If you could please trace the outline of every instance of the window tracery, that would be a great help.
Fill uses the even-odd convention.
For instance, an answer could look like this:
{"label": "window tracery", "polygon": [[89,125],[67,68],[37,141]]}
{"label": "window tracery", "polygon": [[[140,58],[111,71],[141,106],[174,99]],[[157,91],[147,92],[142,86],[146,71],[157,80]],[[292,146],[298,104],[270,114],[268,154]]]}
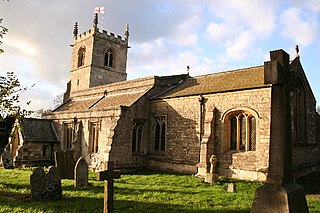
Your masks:
{"label": "window tracery", "polygon": [[256,118],[252,115],[249,113],[242,111],[236,111],[238,112],[233,112],[229,115],[227,116],[227,120],[229,128],[228,132],[229,132],[228,136],[229,150],[242,151],[255,151],[256,149]]}
{"label": "window tracery", "polygon": [[165,116],[157,116],[159,117],[155,117],[155,132],[154,130],[155,135],[154,140],[155,138],[154,148],[155,150],[159,150],[163,151],[165,150],[166,140],[166,121]]}
{"label": "window tracery", "polygon": [[141,152],[142,148],[143,132],[143,122],[141,121],[135,121],[133,125],[132,136],[132,151],[135,152]]}
{"label": "window tracery", "polygon": [[110,48],[105,52],[105,56],[104,65],[108,67],[113,68],[114,64],[114,51]]}
{"label": "window tracery", "polygon": [[84,65],[85,57],[85,50],[86,52],[85,47],[81,47],[78,52],[78,65],[77,63],[78,67],[80,67]]}

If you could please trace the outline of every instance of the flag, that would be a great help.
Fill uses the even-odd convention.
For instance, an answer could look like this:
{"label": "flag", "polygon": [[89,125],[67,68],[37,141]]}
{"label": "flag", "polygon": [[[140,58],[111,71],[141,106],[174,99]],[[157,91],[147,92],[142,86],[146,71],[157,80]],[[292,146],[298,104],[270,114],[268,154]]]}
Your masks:
{"label": "flag", "polygon": [[96,7],[94,10],[95,13],[103,13],[104,15],[104,7]]}

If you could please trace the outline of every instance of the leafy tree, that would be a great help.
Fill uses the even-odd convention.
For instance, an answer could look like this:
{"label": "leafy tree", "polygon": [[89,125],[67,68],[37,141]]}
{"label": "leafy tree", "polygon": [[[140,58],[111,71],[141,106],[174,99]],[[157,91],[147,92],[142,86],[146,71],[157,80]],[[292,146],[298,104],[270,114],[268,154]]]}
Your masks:
{"label": "leafy tree", "polygon": [[[2,39],[5,34],[7,33],[8,29],[2,25],[1,24],[3,20],[3,18],[0,18],[0,38]],[[1,49],[0,47],[0,53],[4,52],[3,51],[2,47]],[[1,46],[2,42],[0,39],[0,44]]]}
{"label": "leafy tree", "polygon": [[[23,109],[23,111],[19,105],[19,100],[20,94],[26,90],[28,89],[26,88],[22,88],[21,89],[19,80],[18,80],[16,74],[15,76],[13,72],[8,72],[7,71],[6,76],[0,76],[0,117],[3,118],[9,115],[13,115],[16,117],[29,115],[31,112]],[[30,102],[26,103],[29,104]]]}
{"label": "leafy tree", "polygon": [[9,136],[15,120],[14,116],[10,115],[2,119],[0,119],[0,154],[2,149],[7,145]]}

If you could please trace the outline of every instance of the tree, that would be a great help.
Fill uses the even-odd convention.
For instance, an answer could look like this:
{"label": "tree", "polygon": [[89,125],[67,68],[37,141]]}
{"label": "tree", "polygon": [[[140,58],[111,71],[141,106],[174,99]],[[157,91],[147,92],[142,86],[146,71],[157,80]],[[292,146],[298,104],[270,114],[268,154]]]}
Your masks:
{"label": "tree", "polygon": [[[8,29],[2,25],[1,24],[3,20],[3,18],[0,18],[0,38],[2,39],[5,34],[7,33]],[[0,53],[4,52],[3,51],[2,47],[1,49],[0,47]],[[1,46],[2,42],[0,39],[0,44]]]}
{"label": "tree", "polygon": [[60,106],[63,102],[64,97],[64,93],[62,93],[57,95],[56,95],[53,101],[53,109],[54,109]]}
{"label": "tree", "polygon": [[317,106],[316,109],[316,111],[319,115],[320,113],[320,106]]}
{"label": "tree", "polygon": [[14,117],[11,115],[8,116],[0,120],[0,154],[2,149],[7,145],[11,130],[14,124]]}
{"label": "tree", "polygon": [[[29,115],[31,112],[24,109],[22,110],[20,106],[19,105],[19,100],[20,94],[26,90],[28,89],[26,88],[22,88],[21,89],[19,80],[18,80],[16,74],[15,76],[13,72],[8,72],[7,71],[6,76],[0,76],[0,118],[4,118],[10,115],[17,117]],[[30,102],[26,103],[29,104]]]}

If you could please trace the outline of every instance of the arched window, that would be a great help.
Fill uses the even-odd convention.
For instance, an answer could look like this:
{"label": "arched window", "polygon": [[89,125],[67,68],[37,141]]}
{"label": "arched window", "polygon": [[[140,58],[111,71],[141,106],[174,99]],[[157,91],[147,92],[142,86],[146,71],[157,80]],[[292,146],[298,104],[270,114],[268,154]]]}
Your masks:
{"label": "arched window", "polygon": [[85,47],[81,47],[78,52],[78,67],[79,67],[84,65],[85,55],[85,50],[86,52]]}
{"label": "arched window", "polygon": [[92,153],[97,153],[99,149],[99,123],[95,122],[91,123],[90,122],[89,137],[89,151]]}
{"label": "arched window", "polygon": [[105,53],[105,58],[104,65],[108,67],[111,67],[111,69],[114,65],[114,53],[112,49],[110,47]]}
{"label": "arched window", "polygon": [[297,78],[296,83],[296,138],[297,142],[303,143],[301,142],[306,142],[306,104],[305,93],[304,88],[302,82],[300,78]]}
{"label": "arched window", "polygon": [[154,149],[156,150],[160,150],[164,151],[165,150],[166,138],[166,121],[165,116],[157,116],[159,117],[155,117],[155,129],[154,133],[155,133],[154,137],[155,137]]}
{"label": "arched window", "polygon": [[132,138],[132,151],[135,152],[141,152],[142,148],[142,144],[143,122],[141,121],[135,121],[133,125]]}
{"label": "arched window", "polygon": [[72,148],[73,132],[72,124],[70,123],[64,123],[63,126],[64,143],[64,148],[65,150],[70,149]]}
{"label": "arched window", "polygon": [[256,149],[256,118],[252,115],[243,111],[238,111],[230,113],[227,117],[225,121],[228,124],[225,126],[230,128],[226,132],[228,135],[227,140],[229,143],[229,150],[242,151],[255,151]]}

